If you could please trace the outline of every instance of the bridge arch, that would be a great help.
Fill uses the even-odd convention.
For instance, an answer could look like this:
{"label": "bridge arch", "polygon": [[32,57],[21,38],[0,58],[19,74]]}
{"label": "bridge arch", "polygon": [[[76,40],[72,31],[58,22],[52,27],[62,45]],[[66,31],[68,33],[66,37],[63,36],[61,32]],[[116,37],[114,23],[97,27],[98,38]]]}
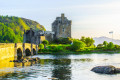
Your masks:
{"label": "bridge arch", "polygon": [[26,56],[30,56],[31,54],[31,52],[29,48],[28,47],[25,51]]}
{"label": "bridge arch", "polygon": [[18,60],[22,59],[22,50],[23,49],[19,48],[17,50],[17,58]]}

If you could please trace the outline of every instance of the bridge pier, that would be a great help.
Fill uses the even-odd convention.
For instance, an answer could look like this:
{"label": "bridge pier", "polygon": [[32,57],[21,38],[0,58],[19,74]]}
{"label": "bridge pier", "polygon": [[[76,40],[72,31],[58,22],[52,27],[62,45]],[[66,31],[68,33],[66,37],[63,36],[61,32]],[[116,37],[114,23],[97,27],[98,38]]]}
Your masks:
{"label": "bridge pier", "polygon": [[14,59],[17,60],[17,43],[15,43],[14,48],[15,49],[14,52],[15,50],[14,54],[14,56],[15,54]]}
{"label": "bridge pier", "polygon": [[25,51],[25,43],[22,44],[23,50],[23,58],[26,56]]}
{"label": "bridge pier", "polygon": [[31,56],[33,56],[33,44],[31,42]]}

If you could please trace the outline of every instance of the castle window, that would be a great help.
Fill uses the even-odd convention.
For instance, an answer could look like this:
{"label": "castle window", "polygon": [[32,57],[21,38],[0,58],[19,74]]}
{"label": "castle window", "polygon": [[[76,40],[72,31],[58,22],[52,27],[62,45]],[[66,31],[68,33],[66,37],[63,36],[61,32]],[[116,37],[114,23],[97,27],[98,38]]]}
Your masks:
{"label": "castle window", "polygon": [[63,27],[63,31],[64,33],[64,29]]}

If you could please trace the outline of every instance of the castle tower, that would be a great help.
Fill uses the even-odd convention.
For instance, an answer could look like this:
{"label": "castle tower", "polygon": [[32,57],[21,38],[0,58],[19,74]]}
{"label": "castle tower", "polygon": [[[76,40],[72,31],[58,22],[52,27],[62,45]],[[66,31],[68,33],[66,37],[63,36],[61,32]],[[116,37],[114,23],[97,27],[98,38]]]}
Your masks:
{"label": "castle tower", "polygon": [[64,14],[61,14],[61,17],[57,17],[56,19],[52,24],[52,31],[55,32],[54,38],[61,38],[59,37],[65,38],[70,37],[71,39],[71,20],[68,20],[67,17],[64,16]]}

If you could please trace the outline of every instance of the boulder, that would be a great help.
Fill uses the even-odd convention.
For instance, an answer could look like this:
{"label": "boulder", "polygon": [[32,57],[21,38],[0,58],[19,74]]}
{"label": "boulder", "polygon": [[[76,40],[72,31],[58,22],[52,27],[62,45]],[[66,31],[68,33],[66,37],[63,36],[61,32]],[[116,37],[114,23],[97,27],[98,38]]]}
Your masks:
{"label": "boulder", "polygon": [[116,68],[116,67],[109,65],[111,66],[98,66],[91,69],[91,71],[95,72],[96,73],[107,74],[111,74],[120,73],[120,68]]}

